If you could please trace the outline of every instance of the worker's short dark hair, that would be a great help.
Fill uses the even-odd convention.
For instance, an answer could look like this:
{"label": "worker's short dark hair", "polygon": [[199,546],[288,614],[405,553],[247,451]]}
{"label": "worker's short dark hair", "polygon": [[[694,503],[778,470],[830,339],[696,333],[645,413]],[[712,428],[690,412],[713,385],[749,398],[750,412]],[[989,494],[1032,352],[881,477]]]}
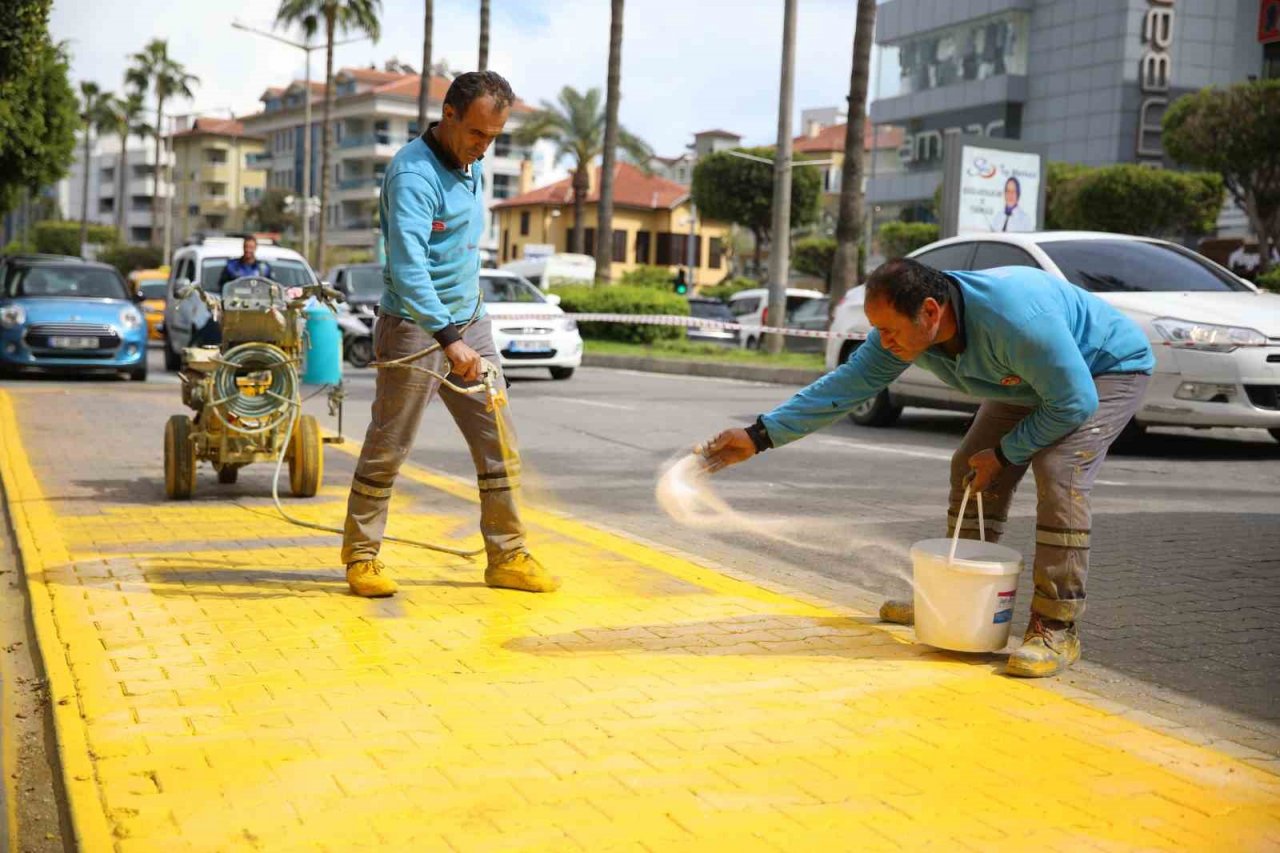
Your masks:
{"label": "worker's short dark hair", "polygon": [[898,258],[886,262],[873,271],[867,281],[865,300],[884,299],[898,312],[914,320],[918,315],[925,299],[932,298],[942,306],[950,302],[950,283],[945,274],[927,265],[908,258]]}
{"label": "worker's short dark hair", "polygon": [[444,104],[453,107],[459,119],[464,116],[472,102],[479,98],[487,95],[492,97],[498,110],[509,108],[515,100],[515,95],[509,83],[500,75],[492,71],[465,72],[453,80],[445,96]]}

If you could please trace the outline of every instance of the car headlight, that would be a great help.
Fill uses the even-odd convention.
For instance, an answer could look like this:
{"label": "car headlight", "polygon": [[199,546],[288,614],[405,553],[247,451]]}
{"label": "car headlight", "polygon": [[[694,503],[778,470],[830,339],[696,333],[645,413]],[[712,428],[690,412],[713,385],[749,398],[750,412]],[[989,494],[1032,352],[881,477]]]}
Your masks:
{"label": "car headlight", "polygon": [[22,325],[26,321],[25,311],[21,306],[15,305],[0,307],[0,327],[7,328],[13,328]]}
{"label": "car headlight", "polygon": [[563,327],[565,331],[569,332],[578,331],[578,323],[573,318],[565,318]]}
{"label": "car headlight", "polygon": [[1200,323],[1165,317],[1154,320],[1153,325],[1156,330],[1170,345],[1212,352],[1230,352],[1240,347],[1261,346],[1268,344],[1266,336],[1259,331],[1250,328]]}
{"label": "car headlight", "polygon": [[119,320],[123,328],[128,331],[135,330],[141,327],[144,322],[144,317],[135,307],[129,307],[121,310]]}

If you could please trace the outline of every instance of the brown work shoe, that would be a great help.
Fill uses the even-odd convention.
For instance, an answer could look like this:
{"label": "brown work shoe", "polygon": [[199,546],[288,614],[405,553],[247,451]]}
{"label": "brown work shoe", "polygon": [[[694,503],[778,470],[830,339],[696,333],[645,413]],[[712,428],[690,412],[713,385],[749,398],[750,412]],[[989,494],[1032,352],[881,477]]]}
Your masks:
{"label": "brown work shoe", "polygon": [[485,582],[489,587],[504,588],[537,593],[554,592],[560,587],[561,581],[552,575],[535,559],[524,550],[504,558],[501,562],[489,565],[485,572]]}
{"label": "brown work shoe", "polygon": [[382,574],[385,566],[379,559],[355,561],[347,565],[346,576],[352,593],[358,596],[374,598],[393,596],[398,588],[396,583]]}
{"label": "brown work shoe", "polygon": [[1006,674],[1019,677],[1044,677],[1056,675],[1077,661],[1080,657],[1081,647],[1075,623],[1048,619],[1033,612],[1025,634],[1022,646],[1010,655],[1006,667]]}
{"label": "brown work shoe", "polygon": [[909,626],[914,624],[914,606],[913,601],[893,600],[887,600],[881,606],[879,612],[880,621]]}

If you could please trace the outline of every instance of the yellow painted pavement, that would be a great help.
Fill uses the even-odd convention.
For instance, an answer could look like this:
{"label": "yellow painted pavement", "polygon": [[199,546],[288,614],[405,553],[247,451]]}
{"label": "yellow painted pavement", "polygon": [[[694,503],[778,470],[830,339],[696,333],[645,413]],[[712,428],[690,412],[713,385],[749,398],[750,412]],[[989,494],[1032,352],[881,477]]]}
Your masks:
{"label": "yellow painted pavement", "polygon": [[[73,512],[41,489],[46,476],[24,451],[23,397],[0,392],[0,467],[29,582],[77,834],[84,850],[197,850],[822,849],[1280,850],[1280,779],[1207,747],[1190,745],[1126,718],[996,674],[994,661],[930,652],[853,614],[773,591],[559,515],[529,509],[532,547],[567,580],[561,593],[543,597],[485,588],[479,565],[399,546],[384,552],[403,591],[394,599],[370,602],[349,596],[336,564],[336,538],[295,528],[253,504],[101,501]],[[415,538],[454,539],[475,529],[474,486],[408,467],[392,509],[395,532]],[[310,520],[333,523],[341,517],[346,489],[333,470],[318,498],[290,506]],[[333,469],[351,452],[328,448]]]}

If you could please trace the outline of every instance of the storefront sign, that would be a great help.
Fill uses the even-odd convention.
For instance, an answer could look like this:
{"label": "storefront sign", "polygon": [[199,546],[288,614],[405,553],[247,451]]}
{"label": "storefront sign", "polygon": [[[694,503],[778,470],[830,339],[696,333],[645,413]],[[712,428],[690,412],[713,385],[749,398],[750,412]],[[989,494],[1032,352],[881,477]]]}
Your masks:
{"label": "storefront sign", "polygon": [[1149,5],[1143,20],[1141,36],[1144,48],[1139,64],[1139,87],[1143,97],[1139,107],[1136,147],[1136,153],[1140,162],[1146,161],[1150,165],[1160,165],[1164,154],[1161,139],[1161,120],[1169,101],[1168,95],[1172,78],[1172,65],[1171,50],[1174,20],[1174,0],[1149,0]]}
{"label": "storefront sign", "polygon": [[1280,42],[1280,0],[1261,0],[1260,5],[1257,36],[1259,43],[1265,44],[1275,42]]}

